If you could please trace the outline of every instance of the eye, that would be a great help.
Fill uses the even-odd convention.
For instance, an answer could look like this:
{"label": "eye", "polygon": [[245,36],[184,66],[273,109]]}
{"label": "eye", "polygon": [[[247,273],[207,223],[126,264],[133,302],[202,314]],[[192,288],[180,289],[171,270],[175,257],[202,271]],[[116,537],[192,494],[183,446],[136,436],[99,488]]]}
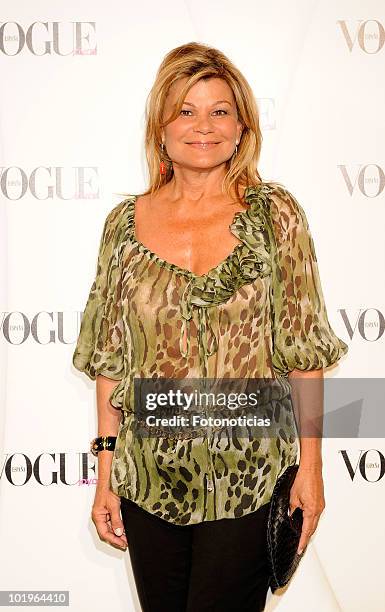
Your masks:
{"label": "eye", "polygon": [[[180,113],[183,116],[190,116],[183,113],[190,113],[193,111],[186,109],[182,109]],[[222,109],[217,109],[219,110],[214,111],[214,113],[222,113],[225,115],[229,114],[228,113],[226,110]],[[220,115],[218,116],[222,116],[224,115]]]}

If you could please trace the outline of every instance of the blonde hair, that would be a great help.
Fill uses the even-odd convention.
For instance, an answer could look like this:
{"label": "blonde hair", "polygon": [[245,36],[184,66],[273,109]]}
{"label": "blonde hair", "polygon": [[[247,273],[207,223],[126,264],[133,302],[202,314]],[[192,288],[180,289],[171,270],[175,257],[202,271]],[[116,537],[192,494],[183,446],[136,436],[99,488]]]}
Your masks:
{"label": "blonde hair", "polygon": [[[191,42],[175,48],[167,53],[159,67],[154,83],[147,97],[145,115],[145,150],[149,173],[149,187],[143,194],[153,194],[172,179],[173,175],[172,163],[165,150],[161,149],[161,131],[164,126],[178,117],[187,93],[192,86],[200,79],[221,78],[226,81],[232,90],[235,99],[239,120],[243,126],[243,130],[237,151],[237,155],[226,161],[226,171],[221,190],[230,196],[233,188],[240,199],[239,188],[262,183],[257,167],[260,155],[262,140],[257,104],[252,90],[246,79],[239,70],[222,52],[203,43]],[[163,110],[170,87],[181,78],[188,78],[178,98],[174,111],[167,121],[162,123]],[[165,160],[167,171],[163,176],[158,172],[161,159]]]}

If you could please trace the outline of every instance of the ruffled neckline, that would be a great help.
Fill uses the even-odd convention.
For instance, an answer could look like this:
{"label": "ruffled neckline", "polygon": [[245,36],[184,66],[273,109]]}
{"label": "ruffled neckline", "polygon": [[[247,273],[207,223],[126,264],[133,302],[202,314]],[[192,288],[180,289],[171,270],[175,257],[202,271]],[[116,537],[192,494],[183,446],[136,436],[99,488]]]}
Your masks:
{"label": "ruffled neckline", "polygon": [[[249,207],[235,213],[232,221],[228,226],[230,230],[240,241],[234,248],[231,253],[218,264],[207,272],[200,275],[190,270],[181,267],[160,257],[136,237],[135,216],[135,206],[139,195],[131,195],[126,200],[126,239],[142,253],[162,267],[189,279],[193,279],[200,284],[205,280],[226,271],[230,265],[234,264],[238,268],[245,267],[244,272],[248,275],[247,257],[250,249],[258,258],[258,262],[254,261],[262,275],[270,271],[268,263],[270,258],[269,253],[268,244],[266,232],[262,235],[264,223],[263,215],[259,216],[261,212],[266,212],[266,196],[273,190],[267,182],[254,186],[248,186],[244,192],[244,201]],[[253,235],[250,234],[250,230],[254,232]],[[258,228],[259,233],[255,233]]]}

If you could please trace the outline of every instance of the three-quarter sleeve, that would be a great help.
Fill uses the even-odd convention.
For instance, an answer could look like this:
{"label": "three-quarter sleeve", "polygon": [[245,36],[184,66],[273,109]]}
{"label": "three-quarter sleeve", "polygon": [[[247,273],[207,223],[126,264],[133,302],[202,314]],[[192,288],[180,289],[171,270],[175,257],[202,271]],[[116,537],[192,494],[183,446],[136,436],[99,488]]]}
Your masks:
{"label": "three-quarter sleeve", "polygon": [[338,361],[348,350],[347,344],[335,334],[329,322],[321,284],[315,248],[307,219],[304,210],[292,194],[284,188],[280,188],[273,193],[270,210],[274,240],[274,247],[272,251],[272,311],[273,325],[272,336],[273,340],[272,363],[273,369],[279,374],[286,375],[294,369],[311,370],[328,367]]}
{"label": "three-quarter sleeve", "polygon": [[72,360],[74,367],[83,372],[92,380],[99,374],[115,380],[121,380],[124,376],[124,329],[122,317],[121,296],[121,276],[118,256],[117,239],[118,235],[116,219],[116,209],[113,209],[106,218],[100,242],[95,279],[91,287],[81,321],[80,330]]}

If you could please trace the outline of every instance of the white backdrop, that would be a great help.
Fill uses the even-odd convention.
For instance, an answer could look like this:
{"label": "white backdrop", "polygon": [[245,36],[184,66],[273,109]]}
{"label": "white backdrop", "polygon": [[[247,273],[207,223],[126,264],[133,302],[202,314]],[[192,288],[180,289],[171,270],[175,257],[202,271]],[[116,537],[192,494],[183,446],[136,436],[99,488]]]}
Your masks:
{"label": "white backdrop", "polygon": [[[260,111],[264,139],[260,171],[265,180],[279,180],[294,194],[305,209],[314,238],[330,321],[337,334],[349,344],[349,354],[327,377],[384,377],[384,249],[383,245],[385,169],[384,88],[385,60],[385,3],[381,0],[290,0],[219,0],[125,2],[116,0],[107,2],[14,2],[3,0],[0,18],[1,121],[0,125],[1,263],[1,438],[0,473],[1,511],[0,590],[69,590],[72,611],[139,610],[128,552],[120,552],[99,540],[90,517],[96,477],[94,458],[88,453],[89,441],[96,433],[95,385],[72,367],[71,360],[81,315],[95,272],[97,250],[104,218],[123,197],[120,193],[138,193],[147,185],[143,143],[144,103],[160,62],[167,51],[190,40],[208,43],[224,51],[244,73],[255,93]],[[383,571],[385,481],[381,469],[385,446],[383,438],[324,440],[323,447],[326,508],[298,570],[283,596],[269,593],[266,611],[381,612],[385,598]],[[349,461],[355,476],[349,475]]]}

